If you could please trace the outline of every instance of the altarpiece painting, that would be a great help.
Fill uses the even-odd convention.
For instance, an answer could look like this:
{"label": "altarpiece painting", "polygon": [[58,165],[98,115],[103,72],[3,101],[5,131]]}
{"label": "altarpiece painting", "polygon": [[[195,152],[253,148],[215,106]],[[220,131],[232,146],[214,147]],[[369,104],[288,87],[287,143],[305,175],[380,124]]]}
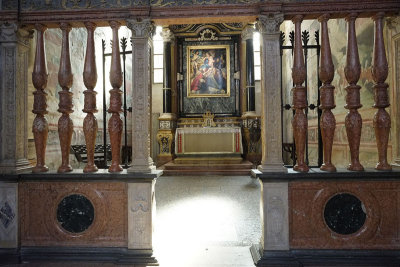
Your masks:
{"label": "altarpiece painting", "polygon": [[204,46],[188,46],[186,55],[187,57],[187,97],[230,97],[230,52],[229,45],[206,45]]}

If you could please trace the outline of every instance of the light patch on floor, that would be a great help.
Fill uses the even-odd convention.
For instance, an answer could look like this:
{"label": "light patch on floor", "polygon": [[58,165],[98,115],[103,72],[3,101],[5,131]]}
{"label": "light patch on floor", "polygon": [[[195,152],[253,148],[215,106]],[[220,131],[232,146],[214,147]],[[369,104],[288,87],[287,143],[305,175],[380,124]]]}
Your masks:
{"label": "light patch on floor", "polygon": [[157,214],[155,219],[154,246],[154,253],[161,267],[246,267],[254,266],[249,250],[250,243],[257,243],[261,235],[261,226],[259,216],[260,189],[257,181],[247,177],[202,176],[204,177],[162,177],[158,179],[156,186]]}

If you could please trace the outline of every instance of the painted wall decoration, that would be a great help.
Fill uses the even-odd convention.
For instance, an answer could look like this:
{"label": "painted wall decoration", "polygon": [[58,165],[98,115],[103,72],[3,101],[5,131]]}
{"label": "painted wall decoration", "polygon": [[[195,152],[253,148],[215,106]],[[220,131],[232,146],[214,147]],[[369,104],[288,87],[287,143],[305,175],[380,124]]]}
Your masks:
{"label": "painted wall decoration", "polygon": [[[363,120],[363,124],[361,138],[360,159],[364,167],[374,167],[378,159],[376,145],[375,135],[372,121],[375,111],[373,107],[374,101],[372,71],[371,73],[374,41],[374,25],[372,20],[368,18],[357,18],[356,23],[357,40],[361,67],[361,75],[358,83],[361,87],[361,103],[363,106],[359,111]],[[349,162],[349,151],[347,137],[345,130],[344,121],[345,116],[349,110],[344,108],[345,104],[346,88],[348,84],[345,77],[344,70],[346,59],[347,37],[347,22],[343,19],[330,19],[328,23],[329,34],[333,61],[335,68],[334,78],[332,84],[335,88],[335,101],[336,107],[332,110],[336,119],[336,127],[333,148],[333,162],[339,168],[345,167]],[[315,67],[317,63],[316,51],[310,51],[307,58],[308,71],[307,75],[308,79],[307,87],[308,97],[308,104],[317,104],[318,95],[317,76],[318,69]],[[310,165],[316,165],[318,152],[317,145],[318,141],[317,126],[318,122],[317,117],[317,109],[308,111],[308,132],[309,154]],[[283,78],[283,93],[284,103],[291,103],[291,95],[292,81],[291,77],[292,59],[291,50],[284,51],[282,72]],[[287,143],[292,143],[292,139],[291,120],[293,115],[291,111],[284,111],[284,133],[283,140]],[[316,44],[312,34],[321,28],[319,22],[314,20],[307,20],[302,23],[302,31],[306,30],[310,32],[310,44]],[[281,30],[287,34],[294,29],[292,22],[287,21],[283,23]],[[391,140],[389,140],[389,150],[388,155],[390,160],[392,145]],[[285,44],[291,45],[288,37]],[[386,110],[390,113],[390,108]]]}
{"label": "painted wall decoration", "polygon": [[230,55],[229,45],[213,45],[211,46],[187,46],[187,97],[230,97]]}
{"label": "painted wall decoration", "polygon": [[[143,7],[147,6],[152,7],[167,7],[178,6],[201,5],[201,6],[208,5],[246,4],[250,4],[262,2],[262,0],[178,0],[180,1],[174,0],[24,0],[26,1],[21,1],[22,9],[27,10],[62,10],[85,9],[117,8],[128,8]],[[2,0],[2,8],[8,10],[17,9],[17,1],[11,0]],[[283,2],[288,2],[289,0],[284,0]],[[291,1],[298,1],[296,0],[290,0]]]}

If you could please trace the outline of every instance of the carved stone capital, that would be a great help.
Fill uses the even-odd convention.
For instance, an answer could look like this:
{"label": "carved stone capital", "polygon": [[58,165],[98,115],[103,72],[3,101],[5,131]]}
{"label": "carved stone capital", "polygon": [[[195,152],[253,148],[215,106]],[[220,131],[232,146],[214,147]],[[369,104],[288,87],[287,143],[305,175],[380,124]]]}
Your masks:
{"label": "carved stone capital", "polygon": [[284,17],[282,13],[274,13],[276,14],[261,15],[259,16],[259,20],[257,23],[257,27],[260,33],[263,34],[279,34],[280,32],[280,26],[284,19]]}
{"label": "carved stone capital", "polygon": [[250,25],[250,24],[248,25],[242,30],[241,37],[243,41],[250,40],[248,39],[253,39],[253,34],[255,30],[254,25]]}
{"label": "carved stone capital", "polygon": [[0,25],[0,43],[18,42],[19,43],[26,46],[29,46],[30,39],[33,37],[33,32],[32,30],[28,30],[24,28],[18,28],[18,25],[14,23],[9,23],[7,22]]}
{"label": "carved stone capital", "polygon": [[128,20],[127,23],[127,27],[132,30],[132,38],[151,38],[154,34],[155,28],[153,24],[150,19],[145,19],[140,21],[138,20]]}
{"label": "carved stone capital", "polygon": [[169,42],[173,42],[175,38],[175,36],[171,30],[167,28],[163,28],[162,32],[161,33],[161,37],[162,37],[164,42],[168,43]]}

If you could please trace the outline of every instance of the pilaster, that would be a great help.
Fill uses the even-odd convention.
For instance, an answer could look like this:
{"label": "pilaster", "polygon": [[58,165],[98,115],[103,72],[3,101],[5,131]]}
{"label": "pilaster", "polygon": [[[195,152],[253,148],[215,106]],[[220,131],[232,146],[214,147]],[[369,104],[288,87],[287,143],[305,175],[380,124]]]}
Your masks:
{"label": "pilaster", "polygon": [[27,142],[28,138],[27,125],[27,97],[28,75],[27,71],[28,67],[28,56],[30,39],[32,38],[32,32],[22,29],[18,29],[17,25],[13,23],[5,23],[0,26],[0,59],[1,63],[0,72],[0,112],[2,115],[0,122],[0,173],[18,173],[30,169],[31,167],[27,159]]}
{"label": "pilaster", "polygon": [[276,183],[262,182],[262,204],[263,218],[262,241],[261,243],[264,250],[289,250],[289,226],[288,203],[288,182]]}
{"label": "pilaster", "polygon": [[148,182],[150,181],[135,183],[129,183],[128,186],[128,249],[152,249],[153,215],[155,211],[154,190],[155,180]]}
{"label": "pilaster", "polygon": [[0,182],[0,209],[1,217],[0,224],[0,248],[18,248],[18,198],[18,183],[12,183]]}
{"label": "pilaster", "polygon": [[286,168],[283,167],[282,152],[282,140],[281,131],[282,127],[281,112],[281,76],[280,78],[281,67],[279,63],[280,51],[280,25],[284,19],[282,13],[275,13],[277,14],[260,15],[257,25],[261,35],[261,78],[261,92],[262,98],[261,121],[262,155],[262,160],[258,170],[264,172],[287,172]]}
{"label": "pilaster", "polygon": [[151,172],[154,168],[153,161],[150,155],[150,138],[151,116],[151,78],[150,61],[152,45],[151,42],[154,31],[154,27],[149,19],[144,19],[142,20],[127,20],[127,26],[132,32],[132,98],[133,102],[132,131],[132,167],[128,168],[128,172]]}

